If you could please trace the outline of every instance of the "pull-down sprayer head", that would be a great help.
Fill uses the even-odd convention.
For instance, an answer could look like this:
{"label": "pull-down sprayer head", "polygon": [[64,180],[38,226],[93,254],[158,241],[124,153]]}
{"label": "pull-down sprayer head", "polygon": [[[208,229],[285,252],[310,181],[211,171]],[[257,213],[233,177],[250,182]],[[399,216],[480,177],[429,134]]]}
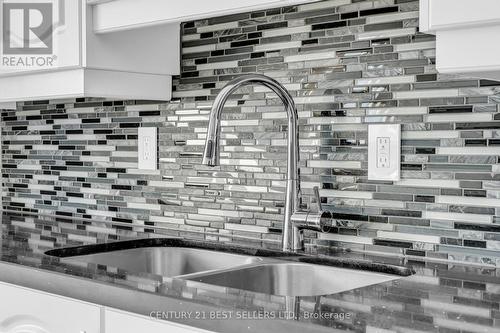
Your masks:
{"label": "pull-down sprayer head", "polygon": [[212,167],[217,166],[220,164],[219,150],[220,149],[219,145],[219,141],[217,137],[211,139],[207,139],[205,147],[205,149],[202,162],[203,165],[207,165]]}

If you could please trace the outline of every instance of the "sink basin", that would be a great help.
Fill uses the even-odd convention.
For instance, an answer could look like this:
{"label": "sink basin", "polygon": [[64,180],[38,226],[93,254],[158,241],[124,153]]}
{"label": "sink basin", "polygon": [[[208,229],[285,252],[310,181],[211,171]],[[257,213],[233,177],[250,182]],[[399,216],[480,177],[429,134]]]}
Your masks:
{"label": "sink basin", "polygon": [[[363,260],[352,266],[362,270],[336,267],[341,263],[325,259],[311,258],[306,256],[286,255],[281,252],[265,250],[258,250],[229,245],[210,244],[171,238],[152,238],[141,240],[136,240],[89,245],[49,250],[44,254],[57,258],[62,263],[81,266],[86,270],[89,264],[107,266],[107,270],[121,269],[131,273],[147,273],[167,277],[179,278],[189,281],[194,287],[198,284],[211,285],[219,287],[245,290],[269,295],[288,296],[293,297],[327,295],[399,279],[412,274],[411,270],[404,267],[365,264]],[[372,272],[371,269],[377,269],[383,273]]]}
{"label": "sink basin", "polygon": [[224,287],[240,289],[255,292],[283,296],[312,296],[332,294],[380,283],[398,279],[399,277],[384,274],[308,264],[294,263],[277,263],[275,264],[265,264],[222,272],[218,272],[196,277],[187,278],[190,280]]}
{"label": "sink basin", "polygon": [[207,272],[215,270],[222,270],[250,264],[260,262],[260,258],[253,257],[200,249],[173,247],[152,247],[148,248],[138,248],[86,255],[70,257],[61,259],[62,263],[86,265],[90,263],[123,269],[130,272],[136,272],[147,273],[169,277],[174,277],[203,272]]}

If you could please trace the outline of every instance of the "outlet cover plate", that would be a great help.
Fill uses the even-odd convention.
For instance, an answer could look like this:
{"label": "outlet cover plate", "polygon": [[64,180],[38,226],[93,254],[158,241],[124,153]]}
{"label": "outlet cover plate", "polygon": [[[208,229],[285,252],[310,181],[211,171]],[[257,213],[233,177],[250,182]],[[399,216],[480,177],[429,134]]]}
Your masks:
{"label": "outlet cover plate", "polygon": [[369,125],[368,132],[368,180],[400,181],[401,160],[401,124],[375,124],[373,125]]}
{"label": "outlet cover plate", "polygon": [[139,127],[138,130],[138,169],[145,170],[157,170],[157,128],[155,127]]}

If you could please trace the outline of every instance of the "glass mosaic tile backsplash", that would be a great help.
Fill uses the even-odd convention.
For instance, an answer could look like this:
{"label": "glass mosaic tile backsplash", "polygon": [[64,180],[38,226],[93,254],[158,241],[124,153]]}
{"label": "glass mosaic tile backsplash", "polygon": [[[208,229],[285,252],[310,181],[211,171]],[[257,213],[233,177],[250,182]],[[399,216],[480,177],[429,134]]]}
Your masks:
{"label": "glass mosaic tile backsplash", "polygon": [[[500,83],[461,76],[436,74],[434,36],[418,33],[418,0],[331,0],[302,5],[214,18],[184,23],[182,30],[182,76],[175,78],[174,99],[168,103],[140,101],[64,100],[18,103],[18,111],[2,111],[3,208],[92,219],[97,223],[107,221],[112,228],[224,241],[232,237],[254,242],[279,243],[284,199],[287,123],[283,107],[275,96],[261,87],[246,87],[236,93],[228,103],[223,118],[221,167],[212,168],[200,165],[209,110],[213,100],[225,83],[241,74],[259,72],[279,80],[294,96],[300,116],[301,179],[305,206],[315,206],[311,188],[320,186],[323,206],[333,211],[342,226],[323,234],[307,232],[309,243],[386,255],[405,256],[412,260],[427,258],[500,266],[500,160]],[[373,123],[402,123],[402,180],[397,182],[371,181],[367,179],[367,127]],[[137,170],[137,129],[141,125],[159,127],[159,171]]]}

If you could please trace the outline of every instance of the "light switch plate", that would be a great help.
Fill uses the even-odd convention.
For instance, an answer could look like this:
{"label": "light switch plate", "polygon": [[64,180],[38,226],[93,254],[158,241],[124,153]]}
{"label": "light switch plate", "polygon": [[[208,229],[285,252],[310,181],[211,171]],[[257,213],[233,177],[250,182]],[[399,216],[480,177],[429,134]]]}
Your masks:
{"label": "light switch plate", "polygon": [[145,170],[157,170],[157,127],[140,127],[138,130],[138,169]]}
{"label": "light switch plate", "polygon": [[374,125],[369,125],[368,132],[368,178],[371,180],[378,180],[399,181],[400,179],[401,159],[401,128],[400,124],[376,124]]}

